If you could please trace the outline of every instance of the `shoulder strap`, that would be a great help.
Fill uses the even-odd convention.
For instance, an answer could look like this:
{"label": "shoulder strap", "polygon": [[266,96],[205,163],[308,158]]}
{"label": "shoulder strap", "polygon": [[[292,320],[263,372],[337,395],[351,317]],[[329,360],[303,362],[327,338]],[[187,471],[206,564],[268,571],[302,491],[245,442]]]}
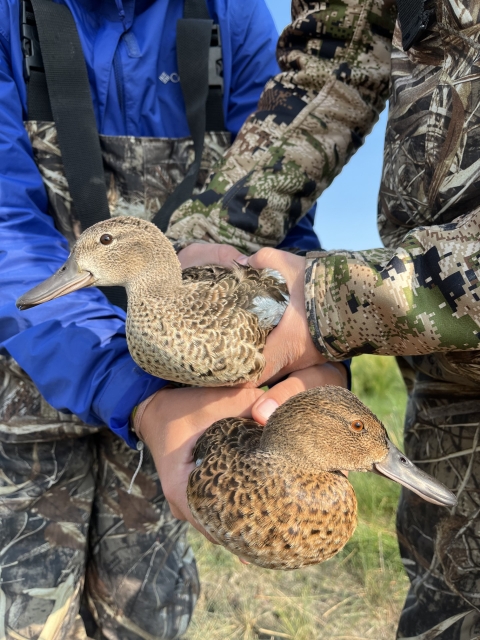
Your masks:
{"label": "shoulder strap", "polygon": [[[214,25],[209,15],[205,0],[185,0],[184,9],[184,18],[177,21],[177,59],[181,86],[185,103],[187,119],[194,146],[194,159],[183,181],[179,184],[160,209],[153,221],[162,231],[166,232],[171,217],[181,204],[191,197],[195,186],[200,168],[204,145],[205,132],[207,128],[207,109],[217,118],[217,122],[213,124],[224,128],[223,120],[222,87],[213,94],[213,86],[209,91],[210,48]],[[221,113],[221,124],[218,123],[218,113]]]}
{"label": "shoulder strap", "polygon": [[[223,110],[223,61],[221,40],[219,26],[218,24],[212,24],[212,28],[208,59],[209,63],[208,74],[208,82],[209,88],[206,106],[206,131],[225,131],[225,126]],[[184,19],[210,20],[210,16],[208,10],[205,0],[185,0],[183,16]]]}
{"label": "shoulder strap", "polygon": [[52,121],[53,117],[51,109],[46,80],[44,65],[40,46],[38,38],[38,32],[32,6],[30,0],[21,0],[20,4],[21,14],[20,18],[21,32],[21,42],[24,59],[24,77],[27,84],[27,109],[29,119],[41,121]]}
{"label": "shoulder strap", "polygon": [[185,0],[184,4],[183,19],[199,19],[210,20],[210,16],[208,10],[205,0]]}
{"label": "shoulder strap", "polygon": [[[40,108],[46,105],[40,93],[46,79],[51,110],[56,126],[59,145],[70,194],[75,205],[75,211],[83,230],[100,221],[110,218],[101,150],[84,56],[74,19],[68,7],[46,0],[30,0],[33,9],[45,74],[44,80],[37,73],[28,104],[34,108],[36,117],[40,116]],[[127,305],[126,293],[120,286],[102,289],[112,303],[125,309]]]}
{"label": "shoulder strap", "polygon": [[65,173],[77,215],[84,229],[99,221],[110,218],[106,191],[102,157],[85,61],[79,37],[73,17],[67,7],[48,0],[31,0],[36,22],[53,118],[56,124],[59,144],[61,150]]}

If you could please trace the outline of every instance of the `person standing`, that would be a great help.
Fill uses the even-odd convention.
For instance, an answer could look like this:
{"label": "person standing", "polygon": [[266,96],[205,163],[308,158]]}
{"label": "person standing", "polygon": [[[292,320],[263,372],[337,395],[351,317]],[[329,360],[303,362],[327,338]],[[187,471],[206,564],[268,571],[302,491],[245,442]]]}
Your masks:
{"label": "person standing", "polygon": [[[405,430],[406,454],[457,493],[458,505],[449,512],[432,505],[421,504],[411,492],[403,490],[398,513],[398,532],[401,553],[411,585],[399,623],[398,638],[425,637],[447,640],[472,640],[480,636],[479,465],[480,410],[479,391],[480,305],[480,173],[478,169],[480,10],[474,0],[410,2],[401,0],[351,0],[314,2],[296,0],[292,5],[292,22],[280,37],[277,53],[282,71],[265,86],[257,112],[251,115],[217,169],[206,191],[180,207],[171,219],[170,236],[195,237],[206,227],[212,243],[219,238],[214,225],[232,226],[233,247],[229,256],[257,267],[274,267],[284,274],[292,296],[291,309],[267,340],[265,380],[274,380],[288,373],[327,360],[331,362],[365,353],[397,356],[410,391]],[[390,101],[378,211],[379,228],[385,247],[370,250],[314,252],[304,258],[264,248],[248,260],[235,251],[246,245],[251,251],[267,244],[274,247],[336,176],[372,128],[388,97]],[[274,388],[257,400],[251,411],[256,419],[261,412],[263,420],[281,399]],[[180,486],[171,499],[179,505]]]}

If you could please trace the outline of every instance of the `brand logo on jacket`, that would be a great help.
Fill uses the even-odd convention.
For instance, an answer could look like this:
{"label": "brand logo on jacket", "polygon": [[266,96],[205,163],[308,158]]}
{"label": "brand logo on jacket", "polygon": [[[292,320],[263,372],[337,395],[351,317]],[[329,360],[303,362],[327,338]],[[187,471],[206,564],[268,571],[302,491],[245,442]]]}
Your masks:
{"label": "brand logo on jacket", "polygon": [[167,74],[164,70],[159,77],[159,79],[162,83],[166,85],[169,82],[178,83],[180,80],[179,74],[175,72],[171,74]]}

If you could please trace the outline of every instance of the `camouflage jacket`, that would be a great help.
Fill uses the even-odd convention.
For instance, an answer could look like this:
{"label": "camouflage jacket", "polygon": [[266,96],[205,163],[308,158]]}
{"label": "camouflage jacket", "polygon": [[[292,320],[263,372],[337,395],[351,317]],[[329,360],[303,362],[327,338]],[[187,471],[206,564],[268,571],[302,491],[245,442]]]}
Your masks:
{"label": "camouflage jacket", "polygon": [[[480,161],[478,157],[480,73],[480,5],[474,0],[428,0],[426,6],[435,13],[423,40],[406,52],[402,51],[400,27],[395,24],[395,5],[389,0],[335,0],[324,2],[292,1],[293,21],[280,38],[277,55],[283,72],[269,82],[263,93],[257,112],[250,117],[213,177],[206,192],[184,205],[174,216],[169,233],[174,237],[206,238],[214,242],[227,235],[238,247],[251,251],[265,244],[275,245],[337,175],[374,124],[387,98],[391,98],[379,208],[379,227],[386,248],[357,252],[337,251],[308,255],[306,277],[306,304],[312,335],[318,348],[329,358],[335,360],[362,353],[416,355],[434,352],[478,349],[480,330],[478,286],[480,250]],[[475,352],[466,357],[460,354],[458,363],[443,366],[479,382]],[[440,354],[431,369],[443,358]]]}

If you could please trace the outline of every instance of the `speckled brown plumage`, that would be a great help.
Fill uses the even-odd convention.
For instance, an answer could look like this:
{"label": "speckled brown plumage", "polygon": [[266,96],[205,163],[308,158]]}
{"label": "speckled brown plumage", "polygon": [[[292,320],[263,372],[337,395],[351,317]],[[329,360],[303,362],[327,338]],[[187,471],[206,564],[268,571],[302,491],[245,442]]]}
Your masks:
{"label": "speckled brown plumage", "polygon": [[[350,392],[340,387],[327,386],[300,393],[278,408],[272,415],[264,428],[251,419],[231,418],[217,421],[199,438],[192,454],[197,467],[190,474],[187,491],[188,504],[194,517],[211,535],[215,540],[243,559],[263,567],[273,569],[294,569],[324,561],[341,550],[355,530],[357,505],[353,488],[341,470],[371,471],[386,459],[392,447],[382,422]],[[425,476],[396,450],[405,464],[410,465],[421,478]],[[356,432],[353,426],[360,424],[363,428]],[[428,483],[437,482],[428,477]]]}
{"label": "speckled brown plumage", "polygon": [[240,557],[263,567],[274,569],[293,569],[321,562],[329,558],[342,548],[353,533],[356,525],[356,499],[353,489],[344,475],[339,472],[313,474],[290,466],[258,449],[262,432],[261,427],[253,420],[231,418],[217,422],[202,438],[195,451],[194,458],[204,460],[190,475],[188,490],[189,505],[193,515],[219,543]]}
{"label": "speckled brown plumage", "polygon": [[22,296],[18,302],[20,308],[27,308],[84,286],[123,286],[127,289],[128,303],[126,330],[129,349],[135,361],[145,370],[155,376],[182,383],[204,386],[229,385],[258,379],[265,365],[262,353],[267,335],[279,321],[288,303],[288,292],[282,276],[277,272],[236,265],[231,269],[216,266],[191,268],[182,273],[179,261],[170,243],[157,227],[147,221],[130,217],[117,217],[91,226],[79,237],[66,264],[53,276]]}
{"label": "speckled brown plumage", "polygon": [[226,385],[246,381],[256,381],[266,365],[262,353],[267,337],[274,325],[263,325],[252,311],[254,298],[263,296],[285,306],[286,287],[269,273],[238,265],[231,270],[220,267],[195,267],[184,270],[182,286],[171,296],[151,294],[147,300],[140,292],[130,288],[129,293],[127,324],[127,340],[132,357],[143,369],[159,377],[179,382],[200,386]]}

